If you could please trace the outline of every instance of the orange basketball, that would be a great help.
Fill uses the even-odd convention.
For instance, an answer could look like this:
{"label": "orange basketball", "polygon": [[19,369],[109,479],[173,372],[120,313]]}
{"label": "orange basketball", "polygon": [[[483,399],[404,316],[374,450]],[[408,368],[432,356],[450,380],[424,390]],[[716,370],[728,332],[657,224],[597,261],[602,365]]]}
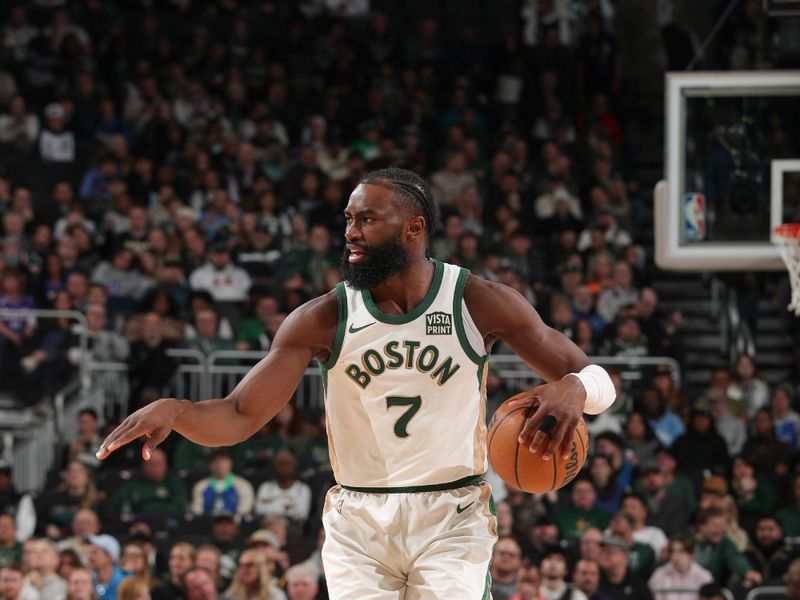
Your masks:
{"label": "orange basketball", "polygon": [[546,461],[542,459],[543,452],[531,453],[528,444],[524,445],[519,444],[518,437],[528,416],[535,412],[537,406],[510,408],[508,404],[523,395],[517,394],[504,402],[492,417],[487,435],[488,453],[489,460],[496,473],[510,486],[529,493],[543,493],[560,488],[570,482],[580,471],[587,457],[589,436],[582,417],[574,431],[569,459],[564,460],[560,453]]}

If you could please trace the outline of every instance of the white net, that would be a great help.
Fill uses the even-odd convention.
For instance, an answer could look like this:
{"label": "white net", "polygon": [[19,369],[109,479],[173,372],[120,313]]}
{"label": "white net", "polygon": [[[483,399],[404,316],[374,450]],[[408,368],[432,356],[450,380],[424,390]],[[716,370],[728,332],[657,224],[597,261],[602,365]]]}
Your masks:
{"label": "white net", "polygon": [[800,316],[800,223],[791,223],[778,226],[773,230],[772,241],[778,248],[788,271],[792,290],[790,302],[786,309],[793,311],[796,316]]}

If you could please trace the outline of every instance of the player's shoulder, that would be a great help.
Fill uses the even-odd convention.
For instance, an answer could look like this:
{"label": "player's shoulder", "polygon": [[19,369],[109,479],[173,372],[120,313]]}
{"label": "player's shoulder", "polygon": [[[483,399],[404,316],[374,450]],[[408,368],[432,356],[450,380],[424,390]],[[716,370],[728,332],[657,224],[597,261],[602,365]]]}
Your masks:
{"label": "player's shoulder", "polygon": [[470,309],[474,308],[478,309],[482,307],[487,308],[492,308],[495,303],[502,301],[515,291],[507,285],[501,283],[487,280],[470,273],[467,277],[466,283],[464,289],[464,299]]}
{"label": "player's shoulder", "polygon": [[324,342],[337,327],[339,314],[336,288],[301,305],[289,314],[281,329],[295,339],[299,338],[308,341]]}

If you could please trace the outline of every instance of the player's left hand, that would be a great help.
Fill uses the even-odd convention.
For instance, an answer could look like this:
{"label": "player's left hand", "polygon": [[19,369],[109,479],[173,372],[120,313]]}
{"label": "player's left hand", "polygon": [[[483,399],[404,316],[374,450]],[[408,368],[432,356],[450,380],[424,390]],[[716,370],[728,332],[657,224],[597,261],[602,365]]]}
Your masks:
{"label": "player's left hand", "polygon": [[[569,457],[573,433],[582,415],[586,396],[584,386],[577,377],[569,376],[556,381],[532,388],[509,403],[510,408],[539,406],[528,417],[519,437],[519,444],[529,444],[529,448],[532,453],[543,451],[543,460],[550,460],[559,447],[565,460]],[[555,423],[548,432],[539,428],[545,420],[545,427],[555,419]]]}

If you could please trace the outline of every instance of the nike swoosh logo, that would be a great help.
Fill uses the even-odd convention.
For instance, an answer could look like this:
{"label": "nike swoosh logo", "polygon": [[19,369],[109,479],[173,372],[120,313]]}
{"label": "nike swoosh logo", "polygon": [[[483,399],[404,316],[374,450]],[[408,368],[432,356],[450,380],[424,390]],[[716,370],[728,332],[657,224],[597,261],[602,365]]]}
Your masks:
{"label": "nike swoosh logo", "polygon": [[355,327],[352,323],[348,331],[351,333],[355,333],[368,327],[375,324],[375,322],[372,322],[368,324],[360,327]]}
{"label": "nike swoosh logo", "polygon": [[458,505],[457,506],[457,513],[460,514],[462,513],[475,503],[473,501],[462,508],[460,504]]}

